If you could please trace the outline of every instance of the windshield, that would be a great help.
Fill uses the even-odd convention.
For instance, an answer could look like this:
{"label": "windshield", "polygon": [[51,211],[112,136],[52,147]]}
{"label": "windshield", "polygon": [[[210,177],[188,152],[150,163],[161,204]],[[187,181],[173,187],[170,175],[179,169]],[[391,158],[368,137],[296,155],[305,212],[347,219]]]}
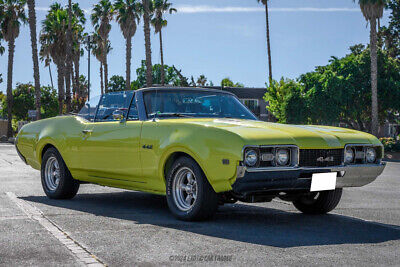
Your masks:
{"label": "windshield", "polygon": [[121,112],[125,118],[134,93],[133,91],[122,91],[120,92],[114,92],[108,93],[102,96],[100,100],[95,119],[95,121],[112,121],[116,119],[112,116],[117,112]]}
{"label": "windshield", "polygon": [[159,118],[174,117],[189,117],[234,118],[241,119],[258,120],[237,98],[230,94],[222,92],[183,90],[178,90],[166,91],[161,90],[148,91],[144,93],[144,98],[147,115],[149,117],[153,117],[155,116]]}
{"label": "windshield", "polygon": [[87,120],[91,121],[94,120],[95,113],[101,96],[95,96],[90,99],[90,101],[87,101],[80,111],[79,110],[78,116],[79,116],[86,119]]}

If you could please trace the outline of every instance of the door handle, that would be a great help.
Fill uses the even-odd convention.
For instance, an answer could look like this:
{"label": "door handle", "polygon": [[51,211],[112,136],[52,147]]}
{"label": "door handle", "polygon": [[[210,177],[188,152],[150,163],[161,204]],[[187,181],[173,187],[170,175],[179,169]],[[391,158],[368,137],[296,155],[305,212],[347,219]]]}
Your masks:
{"label": "door handle", "polygon": [[87,134],[89,134],[93,132],[93,130],[82,130],[82,133]]}

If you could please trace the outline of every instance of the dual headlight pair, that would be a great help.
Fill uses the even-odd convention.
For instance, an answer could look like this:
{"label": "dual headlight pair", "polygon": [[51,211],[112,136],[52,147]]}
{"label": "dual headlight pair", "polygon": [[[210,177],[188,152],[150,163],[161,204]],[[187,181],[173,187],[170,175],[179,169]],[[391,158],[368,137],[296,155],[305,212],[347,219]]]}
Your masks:
{"label": "dual headlight pair", "polygon": [[363,150],[357,150],[357,147],[349,146],[345,147],[344,160],[345,164],[349,164],[353,163],[357,160],[361,160],[365,162],[366,163],[375,163],[377,159],[377,152],[375,148],[373,147],[365,147],[361,149]]}
{"label": "dual headlight pair", "polygon": [[254,167],[258,165],[260,161],[260,160],[265,161],[269,161],[273,162],[278,166],[287,166],[290,162],[290,150],[286,148],[278,148],[274,149],[273,153],[267,153],[260,156],[260,153],[258,149],[257,149],[250,148],[245,151],[245,155],[244,162],[248,167]]}

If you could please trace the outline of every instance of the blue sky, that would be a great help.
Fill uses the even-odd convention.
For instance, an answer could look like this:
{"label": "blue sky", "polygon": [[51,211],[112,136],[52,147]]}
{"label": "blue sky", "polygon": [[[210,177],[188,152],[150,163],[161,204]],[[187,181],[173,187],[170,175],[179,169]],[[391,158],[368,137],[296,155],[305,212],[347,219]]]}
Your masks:
{"label": "blue sky", "polygon": [[[240,82],[250,87],[264,87],[267,79],[267,67],[265,25],[265,14],[262,6],[254,0],[170,0],[178,10],[178,13],[167,16],[168,26],[163,33],[165,63],[182,69],[184,75],[197,77],[202,73],[217,86],[224,77],[229,77],[235,82]],[[369,30],[357,4],[350,0],[270,0],[270,24],[273,66],[273,74],[275,79],[282,77],[296,78],[301,74],[313,70],[315,66],[327,64],[331,56],[344,56],[348,51],[349,46],[359,43],[369,43]],[[16,42],[13,83],[33,81],[29,26],[24,26]],[[113,22],[110,38],[113,49],[109,55],[109,77],[115,74],[125,76],[125,41],[117,25]],[[136,77],[135,71],[141,60],[145,58],[143,28],[141,23],[133,39],[132,60],[132,76]],[[92,57],[91,72],[92,96],[100,93],[99,62]],[[46,8],[55,1],[37,0],[37,17],[39,27],[46,14]],[[0,85],[0,91],[6,92],[7,52],[0,59],[0,70],[4,81]],[[159,41],[157,35],[152,34],[152,53],[153,63],[160,63]],[[81,7],[87,11],[86,31],[93,31],[88,15],[92,7],[97,1],[80,1]],[[42,84],[50,84],[49,72],[44,67],[44,63],[40,63]],[[81,60],[81,73],[87,76],[87,53]],[[56,67],[52,65],[53,79],[56,87]],[[387,25],[387,13],[381,23]],[[58,1],[65,5],[68,0]]]}

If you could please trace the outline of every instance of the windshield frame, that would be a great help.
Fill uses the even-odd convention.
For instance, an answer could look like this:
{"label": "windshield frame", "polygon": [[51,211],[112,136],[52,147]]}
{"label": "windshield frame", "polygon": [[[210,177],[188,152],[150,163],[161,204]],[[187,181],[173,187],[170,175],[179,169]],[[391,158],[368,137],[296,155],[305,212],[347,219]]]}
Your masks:
{"label": "windshield frame", "polygon": [[127,119],[132,103],[132,101],[135,97],[135,93],[137,93],[133,90],[129,90],[131,91],[122,91],[112,92],[106,93],[101,95],[99,102],[98,102],[93,122],[112,122],[116,120],[104,120],[98,119],[98,112],[100,107],[100,103],[102,103],[104,97],[106,97],[107,95],[116,94],[114,95],[123,94],[132,93],[132,95],[129,100],[128,103],[128,105],[126,109],[126,115],[124,115],[125,118],[123,119]]}
{"label": "windshield frame", "polygon": [[[142,111],[144,114],[147,120],[156,119],[164,120],[167,119],[186,119],[190,118],[195,119],[205,119],[209,118],[216,119],[232,119],[253,120],[258,121],[260,120],[247,106],[243,104],[235,94],[226,91],[213,89],[195,88],[151,88],[147,89],[143,89],[137,92],[143,107]],[[162,91],[170,92],[173,91],[177,92],[180,91],[189,91],[194,93],[199,92],[201,93],[218,94],[228,95],[234,97],[239,105],[243,107],[253,118],[243,118],[210,116],[195,116],[191,117],[190,115],[184,116],[187,114],[182,113],[183,116],[157,116],[156,114],[152,115],[151,113],[149,116],[147,109],[145,101],[145,93],[156,93]]]}

